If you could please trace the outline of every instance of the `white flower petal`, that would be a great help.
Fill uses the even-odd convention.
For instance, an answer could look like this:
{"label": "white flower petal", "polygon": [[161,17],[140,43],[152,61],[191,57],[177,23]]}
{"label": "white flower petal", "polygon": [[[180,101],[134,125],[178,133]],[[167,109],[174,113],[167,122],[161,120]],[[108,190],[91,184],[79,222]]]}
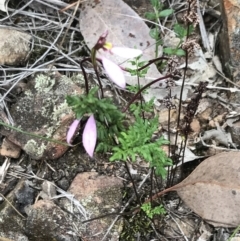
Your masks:
{"label": "white flower petal", "polygon": [[91,157],[93,157],[94,150],[96,145],[97,137],[97,132],[96,123],[93,115],[91,115],[88,120],[86,124],[84,129],[83,134],[82,141],[83,139],[83,145],[86,151],[89,155]]}
{"label": "white flower petal", "polygon": [[120,87],[123,88],[125,88],[126,84],[125,78],[122,70],[118,65],[104,57],[101,57],[103,66],[106,72],[112,81]]}
{"label": "white flower petal", "polygon": [[74,120],[72,124],[71,124],[67,133],[67,142],[70,146],[71,144],[72,138],[73,138],[79,125],[80,121],[81,120],[76,120],[78,119]]}
{"label": "white flower petal", "polygon": [[112,53],[124,58],[133,58],[137,57],[143,53],[142,50],[130,48],[122,47],[112,47],[110,51],[112,52]]}

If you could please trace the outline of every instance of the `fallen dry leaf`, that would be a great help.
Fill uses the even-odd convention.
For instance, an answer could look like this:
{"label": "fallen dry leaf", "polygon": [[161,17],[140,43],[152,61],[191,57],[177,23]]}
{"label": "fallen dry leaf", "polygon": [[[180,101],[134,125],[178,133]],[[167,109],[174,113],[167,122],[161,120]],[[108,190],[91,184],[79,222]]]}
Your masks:
{"label": "fallen dry leaf", "polygon": [[222,226],[227,227],[237,227],[240,223],[240,152],[224,152],[206,159],[185,179],[179,184],[175,188],[178,194],[187,206],[209,223],[216,227]]}
{"label": "fallen dry leaf", "polygon": [[[100,35],[102,35],[107,29],[109,32],[107,40],[117,46],[123,46],[131,48],[137,48],[143,50],[143,55],[140,61],[148,61],[155,58],[155,41],[149,35],[150,30],[141,17],[131,8],[121,0],[104,0],[100,1],[91,0],[83,2],[82,9],[80,15],[80,29],[86,43],[90,49],[95,45]],[[166,95],[165,87],[157,88],[161,82],[154,84],[143,96],[145,101],[149,101],[152,97],[156,97],[159,99],[163,99]],[[153,63],[144,78],[140,78],[140,85],[144,86],[146,84],[162,76]],[[124,67],[133,68],[136,68],[124,59],[120,57],[106,53],[104,53],[108,58]],[[125,72],[126,80],[128,84],[133,85],[137,84],[137,80],[136,76],[132,76],[127,72]],[[176,85],[173,95],[180,93],[180,87]],[[162,46],[159,46],[158,57],[162,57]],[[184,91],[183,99],[186,99],[187,87]],[[162,81],[163,86],[167,86]]]}
{"label": "fallen dry leaf", "polygon": [[[149,60],[155,58],[155,42],[149,35],[150,30],[139,15],[125,3],[121,0],[104,0],[100,1],[90,0],[83,3],[80,18],[80,29],[85,41],[89,48],[92,48],[96,43],[99,37],[107,30],[109,32],[107,40],[117,46],[122,46],[131,48],[135,48],[135,47],[144,51],[143,56],[143,60]],[[153,79],[161,77],[160,74],[155,65],[151,65],[151,66],[146,77],[150,78],[148,82]],[[106,56],[113,61],[119,63],[123,63],[126,59],[113,55]],[[138,78],[132,77],[128,74],[127,82],[135,85]],[[122,66],[127,67],[125,66],[131,67],[130,64],[125,62]],[[141,85],[146,84],[145,79],[142,79]]]}
{"label": "fallen dry leaf", "polygon": [[201,126],[199,120],[195,118],[194,118],[191,123],[190,126],[192,130],[195,134],[199,134],[201,130]]}
{"label": "fallen dry leaf", "polygon": [[[203,53],[201,49],[197,49],[195,55],[195,59],[189,62],[188,67],[188,69],[190,69],[194,71],[194,72],[188,80],[188,83],[198,83],[203,80],[206,81],[210,82],[208,83],[213,83],[217,76],[217,73],[215,68],[212,63],[213,62],[208,62],[205,58]],[[185,63],[178,67],[180,68],[184,68],[185,67]]]}
{"label": "fallen dry leaf", "polygon": [[[80,15],[80,29],[86,43],[90,49],[95,45],[99,37],[107,30],[109,31],[107,40],[117,46],[123,46],[131,48],[137,48],[143,50],[143,55],[140,60],[143,61],[148,61],[155,58],[155,41],[149,35],[150,30],[141,17],[131,8],[121,0],[103,0],[99,1],[93,0],[88,0],[83,3]],[[164,81],[161,81],[151,86],[146,93],[142,94],[146,102],[152,98],[163,99],[166,95],[166,85]],[[154,64],[152,64],[144,78],[139,78],[140,85],[144,86],[155,79],[163,77]],[[104,53],[108,58],[126,68],[136,68],[124,59],[120,57],[106,53]],[[127,84],[134,85],[138,83],[136,76],[131,76],[129,72],[125,72]],[[172,88],[173,94],[172,92],[173,97],[176,94],[179,98],[181,86],[176,86]],[[189,87],[185,87],[183,93],[182,100],[186,99]],[[158,57],[162,57],[162,46],[159,46],[158,53]]]}
{"label": "fallen dry leaf", "polygon": [[0,10],[6,12],[7,12],[7,11],[6,4],[7,6],[6,0],[0,0]]}

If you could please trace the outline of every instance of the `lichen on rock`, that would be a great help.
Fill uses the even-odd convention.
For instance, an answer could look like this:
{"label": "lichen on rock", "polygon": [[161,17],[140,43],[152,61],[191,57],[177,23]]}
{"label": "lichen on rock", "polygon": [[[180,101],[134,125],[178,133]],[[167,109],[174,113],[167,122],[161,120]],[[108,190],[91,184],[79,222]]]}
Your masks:
{"label": "lichen on rock", "polygon": [[[26,90],[18,100],[16,104],[12,105],[11,113],[15,123],[15,126],[21,126],[21,130],[61,142],[65,142],[67,130],[72,121],[74,120],[75,116],[65,99],[67,95],[70,95],[74,93],[81,94],[82,92],[81,88],[74,84],[72,80],[66,76],[61,75],[56,71],[52,71],[51,73],[45,74],[38,74],[29,81],[26,87]],[[10,136],[10,140],[24,150],[34,159],[48,158],[55,159],[62,155],[68,148],[68,146],[63,145],[44,140],[40,138],[34,137],[12,130],[7,130],[8,129],[1,130],[3,135]]]}
{"label": "lichen on rock", "polygon": [[39,75],[35,78],[35,89],[39,92],[41,92],[48,93],[52,88],[55,84],[55,79],[53,79],[46,75],[41,74]]}
{"label": "lichen on rock", "polygon": [[41,143],[40,147],[39,145],[35,140],[31,139],[25,144],[24,149],[29,155],[34,156],[35,156],[36,159],[39,159],[43,154],[46,148],[46,145],[43,143]]}
{"label": "lichen on rock", "polygon": [[60,104],[53,107],[52,120],[56,122],[60,122],[58,121],[60,120],[65,116],[69,114],[73,113],[71,107],[69,107],[65,99],[64,102]]}

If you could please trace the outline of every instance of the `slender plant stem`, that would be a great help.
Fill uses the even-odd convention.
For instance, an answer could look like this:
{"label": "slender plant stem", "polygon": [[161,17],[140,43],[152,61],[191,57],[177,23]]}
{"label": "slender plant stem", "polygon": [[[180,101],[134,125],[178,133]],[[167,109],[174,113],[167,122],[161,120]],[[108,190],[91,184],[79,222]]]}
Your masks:
{"label": "slender plant stem", "polygon": [[[139,71],[140,71],[144,69],[150,65],[160,60],[169,60],[169,58],[165,57],[158,57],[160,58],[156,58],[148,61],[148,63],[136,70]],[[124,69],[122,70],[126,71],[128,70]]]}
{"label": "slender plant stem", "polygon": [[[100,80],[99,74],[97,68],[95,64],[93,63],[92,62],[92,59],[89,57],[84,59],[80,62],[80,66],[82,70],[85,82],[86,95],[87,93],[88,95],[89,91],[88,79],[86,73],[86,72],[83,65],[84,62],[88,61],[92,63],[93,64],[93,66],[95,73],[97,77],[98,82],[101,90],[102,97],[103,99],[104,95],[102,84]],[[102,61],[98,59],[97,59],[96,60],[100,62]]]}
{"label": "slender plant stem", "polygon": [[66,143],[62,142],[49,138],[42,136],[32,133],[24,131],[20,129],[7,124],[1,121],[0,120],[0,125],[4,126],[11,129],[23,134],[38,138],[39,139],[45,140],[51,142],[59,144],[66,146],[70,146]]}
{"label": "slender plant stem", "polygon": [[[188,64],[188,50],[186,50],[185,61],[185,66],[184,71],[182,84],[180,93],[179,106],[177,122],[177,130],[175,136],[175,147],[177,147],[178,136],[179,134],[180,124],[180,120],[182,105],[183,89],[184,89],[186,77]],[[189,37],[190,27],[189,21],[187,25],[187,30],[186,41],[187,41]],[[184,145],[184,148],[182,154],[182,164],[184,160],[185,150],[185,146],[187,145]],[[189,2],[187,12],[189,15],[191,8],[191,6]],[[181,150],[179,150],[179,153],[181,153]],[[176,160],[176,154],[174,159]],[[186,139],[185,142],[187,141]],[[175,174],[175,171],[174,172]]]}
{"label": "slender plant stem", "polygon": [[135,101],[142,92],[150,86],[155,83],[162,80],[173,77],[170,73],[169,75],[156,79],[147,84],[140,89],[128,103],[124,110],[122,111],[125,112],[126,112],[131,104]]}
{"label": "slender plant stem", "polygon": [[84,62],[89,61],[91,62],[91,58],[90,57],[86,58],[82,60],[81,59],[80,66],[81,67],[85,82],[85,86],[86,94],[90,93],[89,92],[89,88],[87,75],[83,65]]}
{"label": "slender plant stem", "polygon": [[152,203],[153,199],[152,201],[153,186],[153,179],[154,169],[152,166],[151,170],[150,181],[150,202],[152,207]]}
{"label": "slender plant stem", "polygon": [[[99,75],[98,71],[96,66],[94,66],[94,70],[96,74],[99,85],[101,90],[102,98],[104,98],[104,94],[102,85]],[[101,61],[97,59],[97,60],[101,62]]]}
{"label": "slender plant stem", "polygon": [[127,162],[125,162],[125,167],[132,183],[133,184],[133,188],[138,202],[140,206],[141,204],[141,202],[138,194],[137,189],[135,185],[135,183],[130,172],[129,168],[127,164]]}
{"label": "slender plant stem", "polygon": [[240,224],[234,231],[232,235],[229,237],[227,241],[231,241],[233,237],[237,234],[240,229]]}
{"label": "slender plant stem", "polygon": [[0,195],[14,210],[14,212],[15,210],[17,214],[24,219],[26,218],[14,207],[14,206],[8,199],[4,197],[5,196],[0,193]]}

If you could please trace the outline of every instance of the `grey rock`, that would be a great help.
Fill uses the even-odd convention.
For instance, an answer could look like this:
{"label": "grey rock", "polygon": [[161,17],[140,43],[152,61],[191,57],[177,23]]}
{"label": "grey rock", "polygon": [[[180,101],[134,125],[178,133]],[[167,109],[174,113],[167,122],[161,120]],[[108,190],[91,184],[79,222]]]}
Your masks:
{"label": "grey rock", "polygon": [[24,207],[29,204],[34,202],[33,201],[33,192],[32,188],[30,188],[26,180],[22,179],[18,183],[14,189],[14,190],[9,193],[5,198],[9,201],[4,201],[0,206],[0,236],[12,239],[16,241],[23,241],[28,240],[26,236],[23,233],[25,221],[24,215],[23,217],[20,212],[24,212]]}
{"label": "grey rock", "polygon": [[71,109],[67,104],[65,99],[66,95],[75,94],[81,94],[82,90],[73,83],[70,79],[65,76],[61,75],[53,68],[52,73],[46,74],[39,74],[32,78],[27,84],[25,92],[19,99],[16,104],[13,105],[11,109],[12,116],[16,126],[22,130],[28,133],[66,143],[66,145],[46,140],[13,130],[10,130],[6,128],[1,129],[1,133],[6,136],[11,141],[22,148],[33,159],[38,160],[43,158],[48,159],[56,159],[63,155],[68,148],[66,141],[66,134],[69,127],[75,116]]}
{"label": "grey rock", "polygon": [[25,62],[28,58],[30,50],[31,35],[30,34],[11,29],[0,29],[0,63],[1,65],[5,64],[12,65],[21,65],[25,63]]}
{"label": "grey rock", "polygon": [[[91,218],[118,211],[121,206],[122,195],[121,190],[123,186],[122,181],[115,177],[102,176],[94,172],[86,172],[77,175],[71,184],[68,191],[73,194],[76,199],[80,202],[85,209],[87,213],[94,215]],[[109,227],[112,223],[116,216],[114,215],[109,215],[109,216],[102,218],[97,219],[86,223],[84,228],[82,228],[82,236],[87,238],[88,241],[97,241],[101,240],[106,233]],[[121,230],[122,225],[120,220],[115,223],[115,224],[108,234],[106,240],[117,241],[119,240],[119,234]],[[71,202],[64,202],[64,207],[69,210],[72,210]]]}
{"label": "grey rock", "polygon": [[47,240],[49,241],[53,240],[60,241],[79,241],[80,239],[74,231],[74,227],[72,222],[68,218],[65,212],[61,210],[62,209],[49,200],[40,200],[30,207],[26,224],[25,231],[30,240],[39,241]]}
{"label": "grey rock", "polygon": [[42,187],[42,191],[38,194],[44,199],[50,199],[56,195],[56,188],[54,184],[53,183],[46,180],[44,181],[43,181],[42,185],[41,185]]}
{"label": "grey rock", "polygon": [[240,121],[236,121],[238,122],[234,122],[230,128],[229,126],[229,130],[231,134],[233,142],[238,146],[240,146]]}

